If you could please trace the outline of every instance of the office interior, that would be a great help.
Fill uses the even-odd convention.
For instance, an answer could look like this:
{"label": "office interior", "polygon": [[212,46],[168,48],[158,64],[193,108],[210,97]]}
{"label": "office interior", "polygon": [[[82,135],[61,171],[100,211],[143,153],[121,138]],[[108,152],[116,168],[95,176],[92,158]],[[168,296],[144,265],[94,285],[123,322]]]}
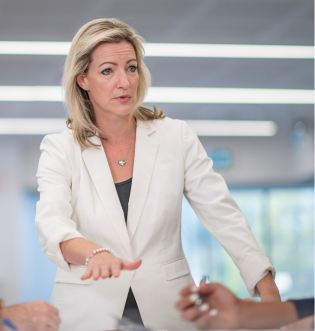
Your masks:
{"label": "office interior", "polygon": [[[0,295],[8,305],[39,299],[49,300],[53,286],[56,268],[42,252],[34,222],[38,198],[36,172],[40,154],[39,147],[45,133],[33,130],[34,119],[42,119],[49,126],[53,119],[64,122],[67,112],[61,101],[19,100],[7,96],[3,87],[17,87],[60,86],[65,54],[18,54],[2,51],[1,41],[26,42],[69,42],[81,26],[91,20],[103,17],[115,17],[132,26],[149,43],[184,44],[183,54],[149,55],[144,60],[152,75],[152,87],[190,88],[191,99],[166,101],[163,97],[147,101],[145,105],[163,110],[169,117],[187,121],[196,131],[205,149],[214,162],[214,170],[223,176],[234,198],[246,217],[257,240],[265,252],[271,257],[277,272],[276,280],[282,299],[310,297],[314,295],[314,100],[312,93],[314,85],[314,3],[310,0],[161,0],[157,1],[137,0],[53,0],[0,0],[0,7],[0,223]],[[245,298],[249,295],[237,269],[220,244],[202,225],[183,196],[182,231],[184,250],[196,283],[207,273],[212,281],[220,281],[240,297]],[[258,46],[310,46],[313,56],[268,55],[270,49],[262,47],[260,56],[244,52],[240,55],[232,53],[243,45]],[[198,44],[236,46],[223,55],[188,55]],[[205,87],[205,93],[215,93],[215,88],[225,92],[220,100],[207,101],[192,92]],[[252,127],[258,123],[270,123],[269,132],[260,134]],[[229,97],[234,90],[244,97],[237,100]],[[263,93],[261,98],[249,98],[258,90]],[[231,122],[235,132],[227,127]]]}

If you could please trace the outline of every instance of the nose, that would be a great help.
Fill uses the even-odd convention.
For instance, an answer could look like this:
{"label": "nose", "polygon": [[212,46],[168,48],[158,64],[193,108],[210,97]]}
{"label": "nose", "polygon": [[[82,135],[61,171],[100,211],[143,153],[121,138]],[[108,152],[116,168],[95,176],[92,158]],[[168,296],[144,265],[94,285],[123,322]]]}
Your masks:
{"label": "nose", "polygon": [[119,75],[117,85],[118,88],[126,89],[129,88],[130,84],[130,83],[127,76],[125,71],[124,70],[119,73]]}

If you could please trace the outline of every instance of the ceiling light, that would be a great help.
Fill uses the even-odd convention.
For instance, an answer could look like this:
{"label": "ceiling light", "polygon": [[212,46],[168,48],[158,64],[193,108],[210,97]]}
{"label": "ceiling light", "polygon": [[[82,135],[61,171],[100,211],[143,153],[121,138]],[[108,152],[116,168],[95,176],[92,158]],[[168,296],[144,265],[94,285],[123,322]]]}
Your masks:
{"label": "ceiling light", "polygon": [[62,90],[60,86],[0,86],[0,101],[33,101],[54,102],[58,102],[62,101]]}
{"label": "ceiling light", "polygon": [[314,90],[290,89],[276,89],[234,88],[201,88],[169,87],[151,87],[144,102],[157,103],[199,103],[248,104],[314,104]]}
{"label": "ceiling light", "polygon": [[[151,87],[144,102],[151,103],[211,103],[234,104],[314,104],[314,90],[292,89],[258,89],[252,88],[248,89],[244,88],[197,88],[175,87]],[[29,101],[58,102],[62,101],[62,90],[60,86],[0,86],[0,101]]]}
{"label": "ceiling light", "polygon": [[[277,125],[271,121],[235,121],[213,120],[187,120],[188,125],[195,131],[198,136],[266,136],[272,136],[276,134],[277,130]],[[66,128],[65,119],[63,118],[0,118],[0,135],[42,135],[60,133]]]}
{"label": "ceiling light", "polygon": [[0,54],[19,55],[67,55],[70,49],[71,43],[69,42],[42,42],[20,41],[0,41]]}
{"label": "ceiling light", "polygon": [[195,131],[198,136],[266,136],[274,136],[277,132],[277,126],[275,122],[271,121],[252,121],[230,120],[187,120],[187,122],[191,128]]}
{"label": "ceiling light", "polygon": [[[144,45],[146,57],[190,57],[213,58],[260,58],[303,59],[314,59],[314,46],[276,45],[253,45],[231,44],[206,44],[172,43],[146,43]],[[23,41],[0,41],[0,54],[23,55],[67,55],[71,46],[71,42]]]}
{"label": "ceiling light", "polygon": [[213,58],[260,58],[303,59],[314,59],[314,46],[291,46],[269,45],[248,45],[226,44],[177,44],[155,43],[148,43],[145,48],[146,52],[146,56],[159,57],[190,57]]}
{"label": "ceiling light", "polygon": [[65,119],[55,118],[0,118],[0,135],[43,135],[56,133],[60,133],[66,128]]}

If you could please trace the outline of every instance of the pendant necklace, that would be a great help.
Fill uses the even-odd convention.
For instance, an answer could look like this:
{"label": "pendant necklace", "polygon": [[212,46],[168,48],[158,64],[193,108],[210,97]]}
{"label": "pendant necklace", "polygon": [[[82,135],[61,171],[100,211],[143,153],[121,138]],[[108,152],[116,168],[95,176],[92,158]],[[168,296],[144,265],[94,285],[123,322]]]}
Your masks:
{"label": "pendant necklace", "polygon": [[[118,161],[117,161],[113,159],[107,154],[107,155],[110,159],[118,164],[123,167],[124,167],[127,161],[127,157],[130,150],[130,149],[133,139],[132,140],[131,138],[131,142],[130,142],[128,150],[125,158]],[[132,136],[132,138],[134,138],[133,137],[135,134],[135,132]]]}

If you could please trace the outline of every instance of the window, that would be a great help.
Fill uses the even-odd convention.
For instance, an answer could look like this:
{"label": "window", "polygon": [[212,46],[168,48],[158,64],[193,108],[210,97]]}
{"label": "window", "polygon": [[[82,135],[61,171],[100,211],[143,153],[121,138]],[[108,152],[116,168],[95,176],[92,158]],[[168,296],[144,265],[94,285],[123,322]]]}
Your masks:
{"label": "window", "polygon": [[[314,188],[292,188],[280,189],[272,188],[270,189],[234,189],[230,191],[233,197],[238,204],[249,223],[253,233],[264,252],[269,255],[277,271],[276,282],[279,288],[282,299],[309,297],[314,295],[314,260],[313,256],[314,246],[313,234],[314,234],[313,218],[314,202]],[[222,283],[232,290],[235,294],[243,298],[250,296],[236,266],[217,240],[204,228],[185,198],[183,202],[182,223],[182,234],[184,251],[190,265],[193,276],[197,284],[204,274],[209,275],[211,281],[217,281]]]}

